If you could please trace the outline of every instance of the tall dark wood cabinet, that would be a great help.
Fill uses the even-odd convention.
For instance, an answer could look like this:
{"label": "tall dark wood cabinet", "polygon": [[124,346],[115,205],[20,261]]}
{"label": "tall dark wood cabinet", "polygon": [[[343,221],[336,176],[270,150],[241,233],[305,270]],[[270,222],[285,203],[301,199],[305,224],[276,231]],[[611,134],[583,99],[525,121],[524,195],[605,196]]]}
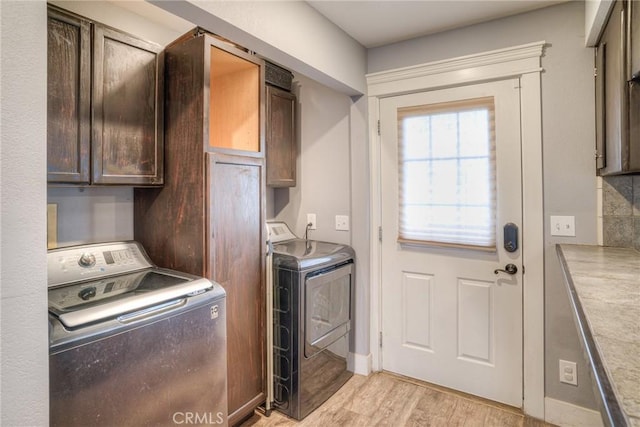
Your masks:
{"label": "tall dark wood cabinet", "polygon": [[53,183],[82,184],[107,184],[153,186],[163,184],[163,89],[164,63],[162,47],[49,5],[48,15],[48,182]]}
{"label": "tall dark wood cabinet", "polygon": [[141,242],[157,265],[207,277],[221,284],[227,292],[227,340],[229,425],[235,424],[251,414],[266,397],[265,274],[264,72],[263,61],[246,52],[211,36],[197,32],[184,37],[165,49],[166,64],[165,145],[165,186],[161,189],[136,189],[134,203],[135,239]]}

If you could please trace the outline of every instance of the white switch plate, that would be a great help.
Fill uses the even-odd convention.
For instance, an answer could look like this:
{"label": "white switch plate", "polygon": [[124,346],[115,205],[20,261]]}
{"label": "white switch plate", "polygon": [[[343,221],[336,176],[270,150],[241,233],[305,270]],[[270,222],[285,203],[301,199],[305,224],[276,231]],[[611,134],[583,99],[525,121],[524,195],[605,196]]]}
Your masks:
{"label": "white switch plate", "polygon": [[559,378],[560,382],[577,386],[577,370],[576,363],[574,362],[562,360],[560,358],[559,363]]}
{"label": "white switch plate", "polygon": [[317,225],[316,220],[316,214],[310,213],[308,214],[307,215],[307,224],[311,224],[311,225],[308,229],[315,230]]}
{"label": "white switch plate", "polygon": [[341,231],[348,231],[349,229],[349,216],[343,215],[336,215],[335,218],[335,229]]}
{"label": "white switch plate", "polygon": [[550,227],[552,236],[575,236],[575,216],[550,216]]}

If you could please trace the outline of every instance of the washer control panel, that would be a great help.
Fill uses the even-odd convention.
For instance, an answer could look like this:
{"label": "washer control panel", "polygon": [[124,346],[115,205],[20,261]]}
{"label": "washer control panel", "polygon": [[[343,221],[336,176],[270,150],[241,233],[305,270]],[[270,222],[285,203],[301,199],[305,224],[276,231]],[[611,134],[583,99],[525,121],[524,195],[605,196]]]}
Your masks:
{"label": "washer control panel", "polygon": [[112,243],[85,245],[49,250],[48,255],[48,286],[51,287],[86,280],[135,271],[153,266],[143,249],[137,242],[117,242]]}
{"label": "washer control panel", "polygon": [[296,237],[287,225],[286,223],[273,221],[267,223],[267,227],[269,234],[269,238],[273,244],[278,243],[289,240],[296,239]]}

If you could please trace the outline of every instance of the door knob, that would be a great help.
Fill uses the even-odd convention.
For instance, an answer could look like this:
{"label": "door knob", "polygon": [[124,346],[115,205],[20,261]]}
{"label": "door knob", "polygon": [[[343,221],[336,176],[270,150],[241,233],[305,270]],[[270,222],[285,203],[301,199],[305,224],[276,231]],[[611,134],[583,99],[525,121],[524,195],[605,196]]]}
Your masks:
{"label": "door knob", "polygon": [[505,269],[498,269],[494,270],[494,271],[495,274],[499,274],[501,272],[507,273],[511,275],[512,275],[516,274],[518,270],[516,266],[516,265],[510,263],[505,266]]}

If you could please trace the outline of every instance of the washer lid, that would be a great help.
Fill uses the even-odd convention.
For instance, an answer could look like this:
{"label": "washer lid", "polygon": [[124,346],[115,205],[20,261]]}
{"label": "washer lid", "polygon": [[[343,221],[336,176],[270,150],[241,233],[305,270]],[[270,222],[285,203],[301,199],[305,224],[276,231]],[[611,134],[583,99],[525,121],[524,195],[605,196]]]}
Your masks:
{"label": "washer lid", "polygon": [[48,293],[49,299],[49,311],[58,318],[67,328],[74,328],[116,317],[177,299],[183,298],[207,291],[213,287],[212,282],[198,277],[157,268],[152,268],[141,271],[58,287],[50,288]]}
{"label": "washer lid", "polygon": [[317,268],[344,262],[354,258],[354,250],[348,245],[320,241],[299,239],[295,239],[279,243],[274,245],[274,265],[297,270],[300,270],[313,267]]}

